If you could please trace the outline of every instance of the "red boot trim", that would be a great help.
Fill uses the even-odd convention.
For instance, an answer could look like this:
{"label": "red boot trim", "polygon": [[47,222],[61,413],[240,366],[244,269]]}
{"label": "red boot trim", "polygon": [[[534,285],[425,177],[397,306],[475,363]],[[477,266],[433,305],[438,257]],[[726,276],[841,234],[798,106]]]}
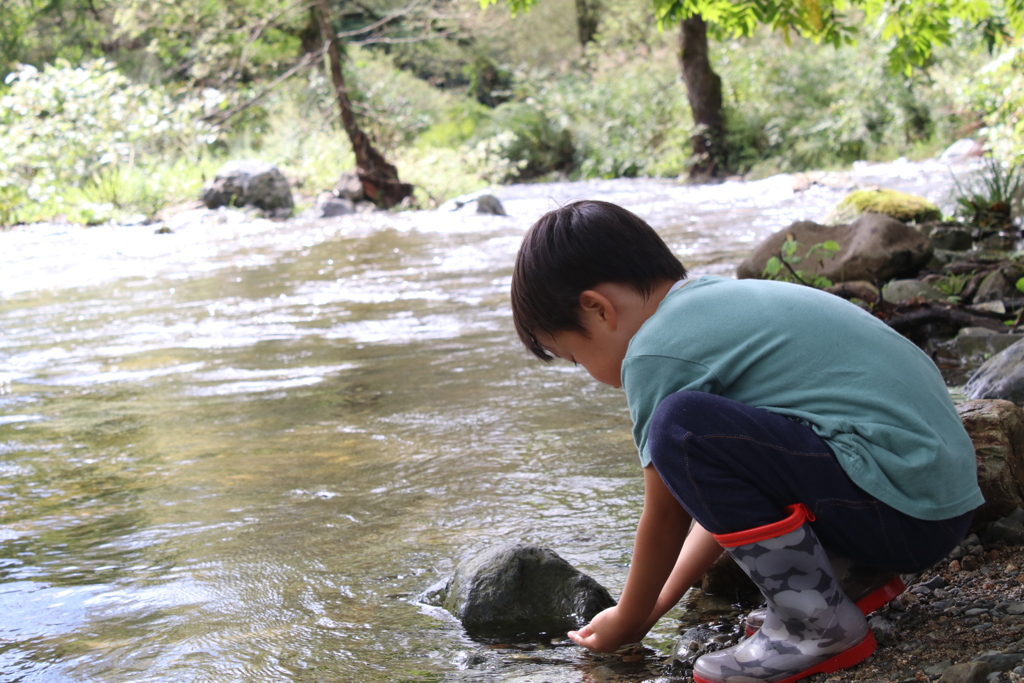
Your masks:
{"label": "red boot trim", "polygon": [[815,517],[805,505],[800,503],[793,505],[787,506],[787,510],[792,514],[778,522],[743,531],[723,534],[713,534],[714,539],[724,548],[732,548],[779,537],[800,528],[805,522],[814,521]]}
{"label": "red boot trim", "polygon": [[856,603],[861,612],[866,615],[880,608],[902,593],[906,590],[906,586],[899,576],[895,576],[884,585],[869,594]]}
{"label": "red boot trim", "polygon": [[[849,649],[830,658],[808,669],[786,678],[772,683],[792,683],[818,673],[830,673],[851,667],[868,658],[875,650],[877,646],[872,631],[869,629],[864,639],[858,644]],[[695,683],[722,683],[705,678],[694,672],[693,676]]]}

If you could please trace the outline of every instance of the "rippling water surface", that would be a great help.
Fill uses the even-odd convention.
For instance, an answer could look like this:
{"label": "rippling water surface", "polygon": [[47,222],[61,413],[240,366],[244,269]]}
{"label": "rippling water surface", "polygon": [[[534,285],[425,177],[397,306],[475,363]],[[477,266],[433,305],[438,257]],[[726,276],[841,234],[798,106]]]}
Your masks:
{"label": "rippling water surface", "polygon": [[[649,220],[695,274],[729,274],[756,242],[794,220],[820,218],[849,188],[815,186],[795,195],[789,176],[764,181],[689,188],[665,181],[625,180],[499,188],[509,218],[426,211],[284,222],[249,221],[232,212],[171,220],[172,234],[154,235],[153,228],[36,226],[0,233],[0,665],[2,681],[217,681],[577,681],[595,664],[589,656],[561,642],[516,647],[473,642],[451,621],[415,603],[414,596],[450,572],[461,556],[503,541],[524,540],[547,545],[618,593],[624,578],[643,487],[621,392],[592,383],[582,369],[531,361],[516,341],[506,299],[513,257],[524,231],[541,212],[573,198],[598,198],[621,203]],[[848,174],[851,184],[885,184],[944,200],[951,176],[946,166],[933,162],[862,167]],[[650,643],[664,650],[677,628],[672,619],[663,619]]]}

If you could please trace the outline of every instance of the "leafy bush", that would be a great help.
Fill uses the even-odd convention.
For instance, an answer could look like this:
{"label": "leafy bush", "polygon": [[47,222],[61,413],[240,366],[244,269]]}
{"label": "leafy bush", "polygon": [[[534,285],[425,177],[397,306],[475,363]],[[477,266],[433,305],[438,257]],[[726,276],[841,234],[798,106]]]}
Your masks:
{"label": "leafy bush", "polygon": [[675,66],[643,63],[624,68],[611,69],[588,75],[571,74],[552,82],[540,81],[533,96],[543,110],[570,132],[575,143],[575,161],[573,175],[580,178],[678,175],[684,168],[689,152],[688,142],[692,125],[684,88],[679,84]]}
{"label": "leafy bush", "polygon": [[[0,161],[0,188],[19,187],[19,191],[0,190],[4,200],[0,218],[8,222],[31,219],[31,203],[46,204],[67,188],[114,187],[134,169],[141,169],[184,156],[197,156],[218,137],[215,130],[197,121],[204,108],[201,100],[174,101],[165,90],[130,83],[107,62],[93,61],[76,68],[63,61],[39,71],[26,65],[8,76],[9,91],[0,101],[0,147],[5,151]],[[131,202],[123,192],[113,202],[129,209]]]}
{"label": "leafy bush", "polygon": [[1024,187],[1024,163],[1005,164],[996,158],[988,157],[981,168],[969,174],[963,179],[954,177],[953,197],[958,204],[957,213],[977,226],[1009,230],[1012,226],[1011,206]]}
{"label": "leafy bush", "polygon": [[484,123],[478,133],[476,149],[486,156],[501,158],[510,163],[508,175],[501,180],[505,181],[535,178],[553,171],[567,171],[573,164],[573,141],[569,131],[550,118],[542,109],[527,102],[511,102],[497,106],[488,122]]}
{"label": "leafy bush", "polygon": [[964,105],[980,111],[986,125],[982,133],[987,139],[988,146],[996,157],[1009,164],[1024,164],[1024,69],[1024,52],[1020,46],[1013,46],[977,70],[973,77],[966,80],[958,92]]}
{"label": "leafy bush", "polygon": [[729,41],[715,46],[716,67],[723,78],[733,165],[741,170],[762,165],[770,172],[841,166],[860,159],[885,158],[911,153],[930,154],[955,139],[961,120],[951,94],[924,73],[909,77],[888,71],[884,51],[866,39],[859,46],[823,47],[796,38],[788,47],[781,36],[765,32],[748,39]]}

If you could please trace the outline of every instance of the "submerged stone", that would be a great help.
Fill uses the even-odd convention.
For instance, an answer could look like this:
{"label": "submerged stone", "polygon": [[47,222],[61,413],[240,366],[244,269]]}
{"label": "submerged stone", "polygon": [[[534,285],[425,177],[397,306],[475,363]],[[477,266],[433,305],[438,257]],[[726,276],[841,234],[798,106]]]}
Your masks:
{"label": "submerged stone", "polygon": [[504,207],[498,198],[493,195],[485,194],[476,199],[477,204],[476,213],[492,215],[507,216]]}
{"label": "submerged stone", "polygon": [[462,562],[443,588],[427,600],[444,608],[458,619],[471,636],[504,637],[521,634],[562,633],[587,623],[599,612],[616,604],[607,590],[591,577],[579,571],[550,549],[528,544],[512,543],[492,548]]}

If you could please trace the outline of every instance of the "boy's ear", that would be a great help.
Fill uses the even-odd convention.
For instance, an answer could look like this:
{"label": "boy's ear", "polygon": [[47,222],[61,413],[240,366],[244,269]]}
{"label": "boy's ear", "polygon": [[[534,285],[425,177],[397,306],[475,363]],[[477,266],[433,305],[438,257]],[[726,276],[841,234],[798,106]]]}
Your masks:
{"label": "boy's ear", "polygon": [[580,294],[579,301],[583,314],[584,319],[609,325],[614,330],[617,326],[617,314],[613,302],[601,293],[594,290],[586,290]]}

